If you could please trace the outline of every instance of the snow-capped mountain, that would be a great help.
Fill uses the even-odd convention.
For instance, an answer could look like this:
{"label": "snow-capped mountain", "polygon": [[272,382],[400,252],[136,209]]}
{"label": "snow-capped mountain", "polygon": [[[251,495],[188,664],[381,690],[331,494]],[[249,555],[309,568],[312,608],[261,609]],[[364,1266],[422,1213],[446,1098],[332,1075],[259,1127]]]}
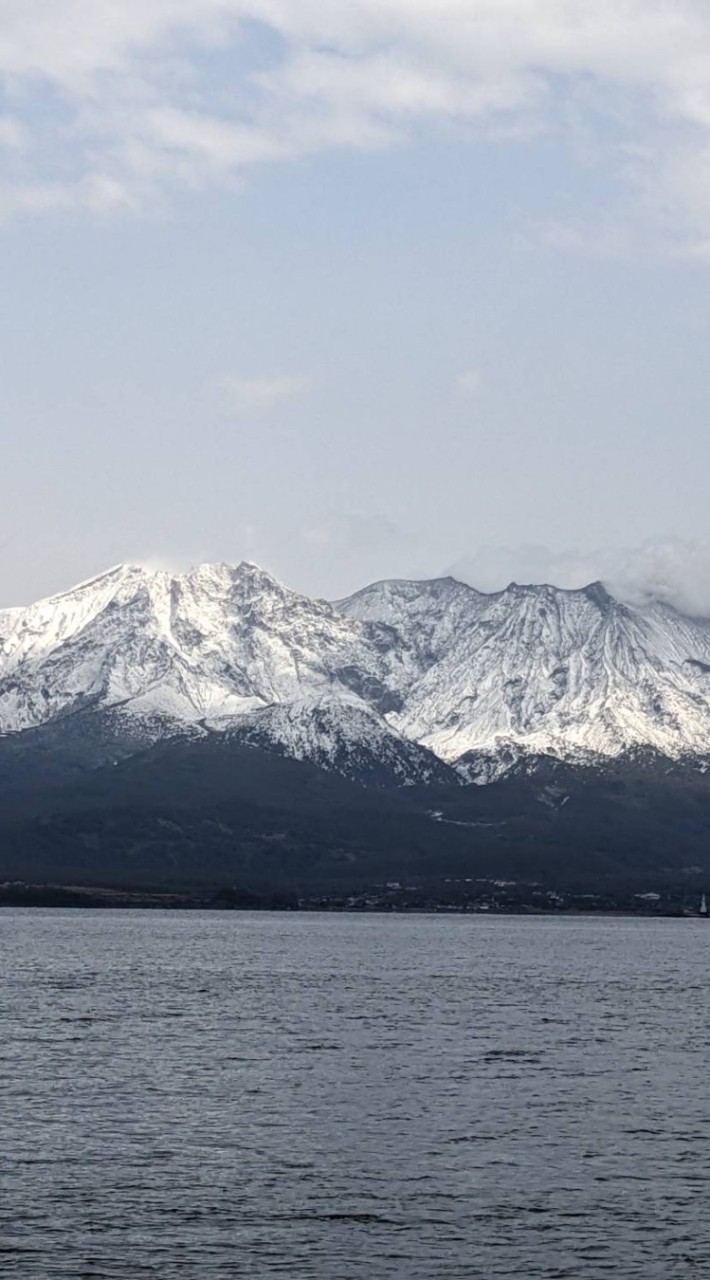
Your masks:
{"label": "snow-capped mountain", "polygon": [[225,733],[246,744],[310,760],[326,768],[404,783],[442,780],[452,765],[473,754],[487,760],[522,754],[549,754],[572,760],[617,756],[641,747],[669,757],[710,756],[710,622],[685,617],[664,603],[635,608],[613,599],[599,583],[574,592],[547,586],[512,586],[488,595],[449,578],[426,582],[382,581],[336,603],[312,600],[289,590],[257,566],[243,565],[202,565],[181,576],[124,565],[59,595],[25,608],[0,611],[0,733],[13,734],[94,710],[120,717],[148,742],[179,733]]}
{"label": "snow-capped mountain", "polygon": [[373,628],[354,623],[325,601],[313,601],[290,591],[254,564],[202,565],[180,577],[128,565],[118,567],[65,593],[24,609],[0,612],[0,733],[16,733],[93,708],[122,716],[133,743],[138,725],[145,743],[180,732],[222,732],[336,769],[373,771],[374,760],[398,782],[426,781],[444,767],[428,750],[403,736],[382,714],[388,705],[383,656]]}
{"label": "snow-capped mountain", "polygon": [[481,594],[451,581],[440,584],[380,584],[340,604],[345,612],[402,628],[399,618],[402,601],[416,585],[428,590],[439,585],[447,616],[456,620],[449,635],[426,608],[421,613],[422,630],[431,636],[430,659],[418,679],[411,684],[401,709],[388,718],[404,734],[426,745],[443,759],[454,760],[470,752],[491,752],[511,746],[530,753],[582,758],[589,753],[613,757],[636,748],[649,748],[668,757],[710,753],[710,622],[682,616],[667,604],[653,603],[640,609],[614,600],[599,582],[580,590],[512,584],[500,593]]}

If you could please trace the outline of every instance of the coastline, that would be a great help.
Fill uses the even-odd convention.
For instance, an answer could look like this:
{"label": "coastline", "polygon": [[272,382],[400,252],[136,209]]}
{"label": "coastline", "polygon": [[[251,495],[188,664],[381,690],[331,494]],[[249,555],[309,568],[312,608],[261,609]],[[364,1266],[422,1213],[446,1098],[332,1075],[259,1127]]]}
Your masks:
{"label": "coastline", "polygon": [[13,882],[0,883],[0,908],[206,911],[426,915],[506,916],[531,917],[590,916],[693,919],[709,918],[690,903],[687,894],[652,895],[656,900],[648,902],[648,895],[619,893],[617,901],[608,890],[597,894],[556,894],[553,905],[525,900],[524,896],[517,902],[448,901],[432,892],[426,893],[426,901],[412,901],[371,891],[361,895],[314,894],[301,896],[283,891],[259,892],[224,889],[196,892],[108,885]]}

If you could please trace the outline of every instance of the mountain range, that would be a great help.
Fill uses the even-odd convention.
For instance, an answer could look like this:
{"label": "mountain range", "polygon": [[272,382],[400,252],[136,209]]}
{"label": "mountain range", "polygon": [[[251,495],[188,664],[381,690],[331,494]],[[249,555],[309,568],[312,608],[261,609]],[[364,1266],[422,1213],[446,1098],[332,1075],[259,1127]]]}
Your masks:
{"label": "mountain range", "polygon": [[[203,873],[205,840],[166,839],[176,806],[207,822],[221,806],[259,800],[256,827],[288,827],[298,810],[298,838],[285,843],[302,854],[280,858],[279,874],[292,873],[310,840],[328,849],[326,814],[351,812],[351,831],[369,828],[356,842],[374,876],[384,828],[391,848],[409,848],[420,830],[432,865],[454,851],[457,868],[484,855],[491,868],[515,830],[516,866],[527,842],[529,867],[548,858],[551,835],[537,831],[540,804],[573,846],[588,848],[589,827],[575,835],[575,795],[607,794],[607,828],[595,821],[595,857],[606,840],[628,862],[630,828],[641,829],[636,782],[659,799],[673,789],[673,812],[662,802],[676,852],[656,851],[654,865],[705,865],[705,773],[710,759],[710,623],[653,600],[640,607],[613,598],[600,582],[577,590],[514,583],[501,592],[483,593],[454,579],[379,582],[339,601],[314,600],[292,591],[252,563],[200,565],[180,576],[126,564],[34,605],[0,611],[0,870],[21,874],[28,859],[69,874],[93,847],[93,874],[113,874],[134,836],[106,838],[106,824],[131,811],[140,796],[144,829],[161,820],[160,853],[185,875]],[[226,876],[246,826],[227,821],[213,878]],[[611,796],[630,795],[637,795],[616,840]],[[95,827],[100,812],[103,834],[78,832],[87,813]],[[523,805],[517,829],[506,811],[507,802]],[[261,875],[265,864],[250,853],[251,875]],[[362,857],[355,853],[353,876],[364,874]],[[132,855],[132,875],[142,866]]]}

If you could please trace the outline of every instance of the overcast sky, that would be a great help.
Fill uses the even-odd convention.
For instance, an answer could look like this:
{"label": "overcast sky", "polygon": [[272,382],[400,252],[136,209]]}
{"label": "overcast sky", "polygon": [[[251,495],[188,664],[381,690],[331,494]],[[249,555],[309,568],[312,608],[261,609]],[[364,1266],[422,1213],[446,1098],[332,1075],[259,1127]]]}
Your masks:
{"label": "overcast sky", "polygon": [[556,577],[562,585],[617,571],[665,583],[679,573],[710,598],[710,421],[710,6],[703,0],[173,0],[0,0],[0,348],[2,459],[0,474],[0,604],[23,603],[128,559],[179,568],[200,560],[256,560],[298,589],[333,597],[383,576],[436,574],[451,567],[487,589],[511,579]]}

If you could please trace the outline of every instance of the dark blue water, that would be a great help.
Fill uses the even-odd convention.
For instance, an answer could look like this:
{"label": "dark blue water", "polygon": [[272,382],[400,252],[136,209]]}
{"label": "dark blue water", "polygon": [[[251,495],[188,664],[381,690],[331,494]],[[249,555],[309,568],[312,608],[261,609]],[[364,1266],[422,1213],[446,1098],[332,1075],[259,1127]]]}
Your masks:
{"label": "dark blue water", "polygon": [[0,911],[1,1009],[0,1275],[31,1280],[267,1277],[422,1280],[491,1277],[683,1280],[710,1275],[710,1041],[709,1024],[710,924],[698,921],[80,912]]}

